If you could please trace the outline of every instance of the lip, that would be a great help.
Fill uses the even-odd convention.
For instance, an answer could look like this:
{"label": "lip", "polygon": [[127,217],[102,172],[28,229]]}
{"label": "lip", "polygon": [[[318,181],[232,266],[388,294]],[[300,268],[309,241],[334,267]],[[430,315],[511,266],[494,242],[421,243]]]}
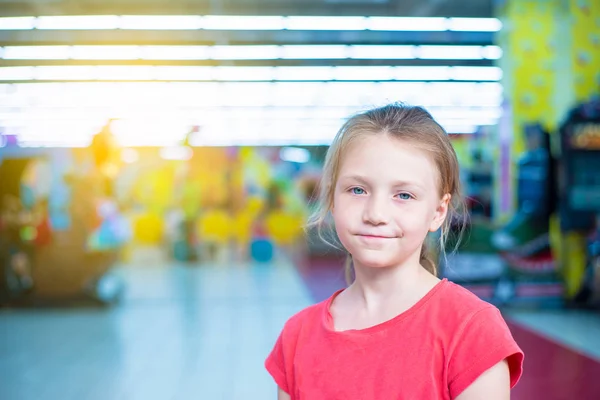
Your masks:
{"label": "lip", "polygon": [[384,236],[380,235],[362,234],[357,234],[356,236],[367,239],[392,239],[397,238],[394,236]]}

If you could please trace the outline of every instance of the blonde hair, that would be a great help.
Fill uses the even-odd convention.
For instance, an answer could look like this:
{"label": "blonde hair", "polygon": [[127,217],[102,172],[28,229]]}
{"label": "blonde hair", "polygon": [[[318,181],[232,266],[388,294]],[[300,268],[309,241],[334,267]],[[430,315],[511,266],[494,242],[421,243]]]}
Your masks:
{"label": "blonde hair", "polygon": [[[455,247],[457,248],[466,223],[465,203],[462,195],[459,174],[459,166],[456,154],[446,132],[424,108],[396,103],[374,109],[353,116],[341,127],[328,150],[325,161],[322,178],[319,187],[319,204],[309,219],[308,226],[317,228],[319,237],[327,243],[339,248],[324,236],[323,228],[326,220],[333,207],[334,192],[342,159],[349,146],[359,138],[369,135],[386,135],[411,144],[421,149],[430,155],[438,170],[438,185],[440,198],[447,194],[452,195],[447,217],[442,224],[438,250],[443,254],[452,223],[458,219],[459,231]],[[438,271],[436,264],[433,260],[426,240],[423,244],[420,256],[420,264],[432,274],[437,275]],[[346,262],[346,277],[349,283],[352,279],[352,262],[350,254]]]}

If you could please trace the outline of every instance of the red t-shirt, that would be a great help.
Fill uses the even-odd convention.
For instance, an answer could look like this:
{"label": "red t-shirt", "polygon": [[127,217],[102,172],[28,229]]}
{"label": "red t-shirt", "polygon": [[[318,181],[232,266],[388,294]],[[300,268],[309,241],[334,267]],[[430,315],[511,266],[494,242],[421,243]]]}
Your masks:
{"label": "red t-shirt", "polygon": [[401,399],[411,400],[454,399],[485,371],[504,359],[509,361],[511,388],[516,384],[522,373],[523,353],[517,345],[497,308],[483,301],[464,288],[444,279],[412,307],[389,321],[362,330],[335,331],[329,309],[334,298],[340,291],[327,300],[307,308],[295,315],[287,321],[265,365],[279,387],[291,396],[291,400],[378,400]]}

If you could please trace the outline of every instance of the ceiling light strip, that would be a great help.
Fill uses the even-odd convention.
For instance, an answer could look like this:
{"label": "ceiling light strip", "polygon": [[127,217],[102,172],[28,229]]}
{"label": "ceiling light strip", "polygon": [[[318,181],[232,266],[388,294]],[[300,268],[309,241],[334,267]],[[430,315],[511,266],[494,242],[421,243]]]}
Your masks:
{"label": "ceiling light strip", "polygon": [[449,31],[472,32],[499,32],[502,28],[502,22],[496,18],[426,18],[353,16],[277,16],[187,15],[178,16],[170,15],[121,15],[89,16],[48,16],[6,17],[0,18],[0,30],[28,30],[33,29],[50,30],[202,30],[303,30],[307,31],[330,30],[363,31],[367,30],[380,31]]}
{"label": "ceiling light strip", "polygon": [[217,67],[201,66],[188,67],[182,66],[35,66],[37,67],[22,66],[17,67],[0,67],[0,81],[79,80],[98,80],[102,81],[119,80],[146,81],[150,80],[171,81],[337,81],[483,81],[494,82],[502,79],[502,71],[499,67],[429,66],[418,67],[402,66],[345,66],[325,67],[321,66],[299,67],[239,67],[221,66]]}

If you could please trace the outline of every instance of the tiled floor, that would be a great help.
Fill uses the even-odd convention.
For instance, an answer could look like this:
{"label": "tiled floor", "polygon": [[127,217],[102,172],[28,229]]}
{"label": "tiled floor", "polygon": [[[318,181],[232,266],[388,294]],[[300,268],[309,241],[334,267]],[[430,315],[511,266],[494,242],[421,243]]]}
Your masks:
{"label": "tiled floor", "polygon": [[273,399],[276,389],[263,367],[263,362],[285,320],[292,314],[310,303],[308,295],[291,266],[282,264],[274,266],[212,267],[192,268],[177,266],[147,269],[131,268],[120,271],[128,283],[128,295],[118,308],[104,310],[36,311],[4,311],[0,315],[0,400],[89,400],[246,399]]}
{"label": "tiled floor", "polygon": [[572,310],[516,311],[518,310],[512,310],[507,312],[507,317],[517,325],[530,330],[573,350],[600,361],[600,312]]}
{"label": "tiled floor", "polygon": [[[322,300],[343,285],[343,274],[338,264],[321,260],[317,262],[295,264],[297,268],[286,262],[264,265],[184,267],[180,265],[126,267],[118,271],[127,283],[127,294],[120,306],[103,310],[76,309],[70,310],[0,310],[0,400],[137,400],[237,399],[252,400],[275,398],[275,386],[263,367],[263,362],[285,320],[295,312],[316,301]],[[507,314],[513,334],[526,353],[525,375],[513,393],[513,400],[600,399],[600,315],[577,312],[514,312]]]}

